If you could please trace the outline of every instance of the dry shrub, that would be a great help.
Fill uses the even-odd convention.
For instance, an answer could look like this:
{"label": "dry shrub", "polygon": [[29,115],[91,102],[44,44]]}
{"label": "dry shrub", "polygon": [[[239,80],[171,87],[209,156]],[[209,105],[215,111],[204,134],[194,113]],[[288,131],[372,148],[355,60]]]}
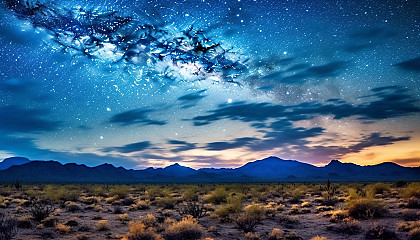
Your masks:
{"label": "dry shrub", "polygon": [[46,227],[54,227],[58,222],[58,221],[54,216],[50,216],[46,218],[41,221],[42,224]]}
{"label": "dry shrub", "polygon": [[107,231],[109,229],[108,220],[100,220],[96,223],[95,228],[95,230],[98,231]]}
{"label": "dry shrub", "polygon": [[292,232],[287,236],[284,238],[287,240],[303,240],[303,238],[299,236],[298,235],[296,232]]}
{"label": "dry shrub", "polygon": [[71,230],[71,227],[60,223],[59,223],[57,224],[56,224],[55,228],[58,233],[61,234],[69,234]]}
{"label": "dry shrub", "polygon": [[148,214],[145,216],[141,216],[139,217],[139,221],[144,224],[147,228],[151,227],[152,228],[156,227],[158,224],[156,217],[152,214]]}
{"label": "dry shrub", "polygon": [[129,221],[130,219],[127,213],[123,214],[118,215],[118,220],[121,221]]}
{"label": "dry shrub", "polygon": [[420,183],[418,182],[413,182],[415,183],[410,183],[407,187],[407,188],[402,191],[402,192],[401,196],[407,199],[412,198],[420,198]]}
{"label": "dry shrub", "polygon": [[351,216],[357,219],[370,219],[380,217],[382,217],[387,211],[386,205],[384,201],[367,198],[360,198],[362,199],[358,199],[352,200],[347,202],[347,206],[350,217]]}
{"label": "dry shrub", "polygon": [[396,240],[397,238],[396,234],[392,231],[387,229],[383,226],[376,225],[378,226],[374,226],[366,232],[366,235],[365,235],[367,239],[373,239],[390,240]]}
{"label": "dry shrub", "polygon": [[420,220],[416,221],[402,222],[398,224],[397,228],[399,231],[408,232],[415,229],[420,229]]}
{"label": "dry shrub", "polygon": [[331,214],[330,218],[330,222],[336,223],[344,220],[344,219],[349,217],[349,215],[347,211],[343,210],[339,209],[341,210],[332,211]]}
{"label": "dry shrub", "polygon": [[366,188],[367,191],[371,191],[374,194],[383,194],[385,192],[389,192],[390,190],[390,186],[387,184],[381,182],[377,182],[377,183],[369,185]]}
{"label": "dry shrub", "polygon": [[291,216],[282,214],[278,214],[278,216],[277,214],[275,218],[279,223],[286,224],[297,224],[299,223],[299,219],[298,216]]}
{"label": "dry shrub", "polygon": [[339,222],[336,227],[335,227],[331,229],[339,233],[342,233],[350,235],[360,232],[360,222],[354,219],[350,218],[346,218],[342,220],[344,221]]}
{"label": "dry shrub", "polygon": [[180,221],[172,224],[168,227],[164,233],[164,238],[167,240],[194,240],[202,238],[202,237],[204,233],[203,227],[198,223],[197,219],[196,219],[191,216],[187,216]]}
{"label": "dry shrub", "polygon": [[151,227],[146,227],[143,223],[139,222],[130,222],[129,225],[129,232],[124,236],[123,240],[163,240],[163,238],[159,235],[155,233]]}
{"label": "dry shrub", "polygon": [[277,228],[274,228],[271,232],[268,237],[269,237],[269,240],[283,240],[285,239],[284,234],[285,233],[281,230]]}
{"label": "dry shrub", "polygon": [[102,197],[98,196],[91,196],[87,197],[81,197],[80,196],[79,201],[85,204],[91,204],[98,203],[102,201]]}
{"label": "dry shrub", "polygon": [[255,233],[249,232],[245,234],[245,238],[249,240],[261,240],[261,238],[258,233]]}
{"label": "dry shrub", "polygon": [[200,218],[205,216],[207,212],[207,208],[202,204],[195,202],[187,202],[179,211],[180,214],[183,215],[190,215],[194,217],[195,218]]}
{"label": "dry shrub", "polygon": [[51,214],[55,209],[53,205],[49,202],[44,200],[38,200],[40,199],[32,201],[32,202],[30,206],[30,210],[29,211],[32,216],[34,220],[40,222]]}
{"label": "dry shrub", "polygon": [[77,202],[68,201],[66,202],[65,203],[65,204],[67,211],[72,212],[73,212],[73,213],[78,211],[82,209],[81,208],[80,204],[76,203]]}
{"label": "dry shrub", "polygon": [[259,224],[264,217],[266,212],[264,206],[257,204],[251,204],[246,207],[244,212],[240,213],[234,220],[238,227],[245,232],[249,232],[253,231],[255,227]]}
{"label": "dry shrub", "polygon": [[328,238],[321,236],[317,236],[319,235],[316,236],[310,239],[313,240],[328,240]]}
{"label": "dry shrub", "polygon": [[148,201],[142,200],[138,200],[135,204],[131,205],[129,210],[131,211],[140,210],[145,210],[149,208],[150,206],[150,201],[146,200]]}

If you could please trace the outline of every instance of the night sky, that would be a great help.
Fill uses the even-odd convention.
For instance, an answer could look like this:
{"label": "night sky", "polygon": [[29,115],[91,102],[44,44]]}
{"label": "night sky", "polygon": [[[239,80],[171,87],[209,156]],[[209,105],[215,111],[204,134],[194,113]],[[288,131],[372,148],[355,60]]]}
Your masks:
{"label": "night sky", "polygon": [[244,0],[226,1],[213,0],[145,1],[30,1],[2,0],[0,11],[0,158],[21,156],[33,159],[81,163],[91,166],[107,163],[128,168],[163,167],[177,162],[189,167],[237,167],[247,162],[271,156],[297,160],[321,166],[333,159],[367,165],[390,161],[406,166],[420,166],[420,2],[416,0],[398,1],[323,1]]}

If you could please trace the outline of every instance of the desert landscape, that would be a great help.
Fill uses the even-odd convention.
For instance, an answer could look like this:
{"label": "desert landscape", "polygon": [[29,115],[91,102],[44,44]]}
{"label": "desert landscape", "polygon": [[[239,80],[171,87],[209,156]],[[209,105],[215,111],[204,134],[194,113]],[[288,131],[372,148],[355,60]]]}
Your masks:
{"label": "desert landscape", "polygon": [[177,239],[289,239],[332,239],[420,239],[420,183],[403,181],[383,183],[332,183],[328,181],[316,183],[194,184],[132,184],[128,185],[78,184],[22,184],[18,182],[12,185],[3,185],[0,190],[1,221],[0,221],[1,239],[162,239],[172,240]]}

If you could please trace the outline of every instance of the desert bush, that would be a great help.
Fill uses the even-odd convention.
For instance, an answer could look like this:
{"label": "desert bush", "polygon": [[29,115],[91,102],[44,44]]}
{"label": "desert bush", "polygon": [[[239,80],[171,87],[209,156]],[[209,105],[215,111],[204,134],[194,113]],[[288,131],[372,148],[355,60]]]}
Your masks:
{"label": "desert bush", "polygon": [[158,222],[156,218],[153,214],[148,214],[145,216],[141,216],[139,217],[139,221],[143,224],[148,228],[153,228],[157,226],[158,224]]}
{"label": "desert bush", "polygon": [[264,206],[257,204],[251,204],[246,207],[244,212],[240,213],[234,220],[238,227],[245,232],[249,232],[253,231],[255,227],[259,224],[264,217],[265,215],[265,210]]}
{"label": "desert bush", "polygon": [[409,236],[408,234],[409,240],[416,240],[420,239],[420,227],[416,227],[418,228],[411,229],[409,232]]}
{"label": "desert bush", "polygon": [[57,224],[56,224],[55,228],[58,233],[61,234],[69,234],[71,230],[71,227],[60,223],[59,223]]}
{"label": "desert bush", "polygon": [[91,196],[87,197],[81,197],[80,196],[79,201],[85,204],[92,204],[101,202],[102,198],[103,197],[94,196]]}
{"label": "desert bush", "polygon": [[415,198],[420,198],[420,182],[413,182],[415,183],[410,183],[402,192],[402,197],[409,199],[414,197]]}
{"label": "desert bush", "polygon": [[17,227],[20,228],[32,228],[32,218],[33,220],[32,216],[29,215],[26,215],[18,217],[17,222]]}
{"label": "desert bush", "polygon": [[242,203],[243,199],[242,195],[234,195],[226,197],[227,203],[223,205],[219,208],[215,210],[215,214],[219,217],[223,219],[227,219],[231,214],[238,214],[242,209]]}
{"label": "desert bush", "polygon": [[292,203],[298,203],[305,195],[305,194],[308,190],[308,188],[304,185],[302,185],[291,189],[288,191],[288,195],[290,196],[289,202]]}
{"label": "desert bush", "polygon": [[53,216],[49,216],[47,217],[40,222],[46,227],[54,227],[58,222],[58,220]]}
{"label": "desert bush", "polygon": [[174,208],[176,203],[177,203],[177,200],[170,196],[164,196],[166,197],[156,198],[156,205],[165,209],[172,209]]}
{"label": "desert bush", "polygon": [[369,219],[373,218],[382,217],[387,211],[386,205],[384,201],[366,198],[362,198],[360,199],[352,200],[347,202],[347,209],[349,213],[349,215],[357,219]]}
{"label": "desert bush", "polygon": [[80,204],[76,203],[77,202],[67,201],[65,204],[65,206],[67,210],[67,211],[72,212],[73,212],[73,213],[78,211],[82,209],[81,208]]}
{"label": "desert bush", "polygon": [[228,194],[225,188],[226,187],[217,187],[211,194],[206,197],[206,201],[210,203],[216,204],[225,203],[227,200]]}
{"label": "desert bush", "polygon": [[284,231],[281,230],[277,228],[274,228],[268,236],[269,238],[269,240],[283,240],[285,239],[284,235]]}
{"label": "desert bush", "polygon": [[334,227],[330,227],[327,229],[333,230],[339,233],[343,233],[348,235],[352,235],[360,232],[361,228],[360,227],[360,222],[354,219],[350,218],[347,218],[342,221],[341,221]]}
{"label": "desert bush", "polygon": [[390,190],[390,186],[387,184],[380,182],[379,182],[366,186],[366,191],[370,191],[374,194],[383,194],[385,192],[389,192]]}
{"label": "desert bush", "polygon": [[298,235],[296,232],[292,232],[287,236],[284,238],[287,240],[303,240],[303,238],[299,236]]}
{"label": "desert bush", "polygon": [[398,224],[397,228],[399,231],[408,232],[412,230],[417,228],[420,229],[420,220],[416,221],[402,222]]}
{"label": "desert bush", "polygon": [[181,206],[179,213],[182,215],[190,215],[194,217],[195,218],[200,218],[206,215],[207,211],[207,208],[202,204],[195,202],[187,202],[182,208]]}
{"label": "desert bush", "polygon": [[118,220],[120,221],[124,221],[122,222],[126,221],[129,221],[130,219],[127,213],[123,214],[119,214],[118,216]]}
{"label": "desert bush", "polygon": [[249,240],[261,240],[261,238],[259,234],[258,233],[248,232],[245,234],[245,238]]}
{"label": "desert bush", "polygon": [[139,222],[130,222],[129,225],[129,232],[124,236],[123,240],[163,240],[163,238],[159,235],[155,233],[151,227],[146,227],[143,223]]}
{"label": "desert bush", "polygon": [[199,194],[197,194],[198,190],[199,190],[198,187],[193,186],[186,188],[182,193],[182,195],[185,201],[190,202],[197,202],[199,199]]}
{"label": "desert bush", "polygon": [[134,204],[134,199],[127,197],[129,198],[124,198],[122,202],[122,205],[126,206],[130,206],[130,205]]}
{"label": "desert bush", "polygon": [[343,210],[339,209],[341,210],[332,211],[331,213],[330,222],[336,223],[342,221],[347,218],[349,217],[349,213],[347,211]]}
{"label": "desert bush", "polygon": [[109,190],[109,196],[115,196],[121,199],[125,198],[128,194],[130,189],[129,186],[125,185],[120,185],[115,187]]}
{"label": "desert bush", "polygon": [[194,240],[199,239],[203,237],[204,231],[202,227],[198,222],[196,219],[191,216],[189,216],[184,218],[180,221],[172,224],[165,230],[164,234],[164,238],[167,240]]}
{"label": "desert bush", "polygon": [[328,240],[328,238],[321,236],[317,236],[319,235],[316,236],[310,239],[313,240]]}
{"label": "desert bush", "polygon": [[275,216],[276,221],[280,222],[278,223],[287,224],[298,224],[299,222],[299,218],[296,216],[291,216],[283,214],[279,214]]}
{"label": "desert bush", "polygon": [[391,240],[396,240],[397,238],[396,233],[393,231],[387,229],[383,226],[375,225],[377,226],[374,226],[367,231],[365,235],[367,239],[372,239]]}
{"label": "desert bush", "polygon": [[40,222],[47,217],[53,212],[54,212],[55,208],[50,202],[43,200],[38,200],[35,200],[31,203],[29,211],[32,216],[34,220]]}
{"label": "desert bush", "polygon": [[10,239],[17,234],[17,222],[15,219],[8,216],[3,213],[0,212],[0,240],[8,240]]}
{"label": "desert bush", "polygon": [[150,203],[147,199],[147,201],[142,200],[138,200],[135,204],[131,205],[129,210],[133,211],[134,210],[144,210],[149,208],[150,207]]}
{"label": "desert bush", "polygon": [[107,231],[109,228],[108,220],[99,220],[96,224],[95,226],[95,230],[98,231]]}

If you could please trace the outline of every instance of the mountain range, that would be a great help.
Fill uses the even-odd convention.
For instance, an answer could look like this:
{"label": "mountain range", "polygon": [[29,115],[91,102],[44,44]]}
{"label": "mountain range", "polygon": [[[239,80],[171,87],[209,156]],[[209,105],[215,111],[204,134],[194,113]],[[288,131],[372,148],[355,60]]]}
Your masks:
{"label": "mountain range", "polygon": [[164,168],[149,168],[141,170],[126,169],[122,167],[116,167],[110,164],[104,164],[94,167],[89,167],[85,165],[72,163],[62,164],[56,161],[31,161],[25,158],[13,157],[0,161],[0,182],[14,182],[18,180],[22,182],[49,182],[72,183],[130,183],[175,182],[179,183],[196,182],[296,182],[325,181],[329,179],[335,181],[394,181],[399,180],[420,181],[420,167],[404,167],[394,163],[387,162],[376,165],[362,166],[351,163],[343,163],[337,160],[333,160],[327,165],[320,167],[294,160],[285,160],[275,157],[270,157],[245,164],[237,168],[204,168],[196,170],[192,168],[182,166],[177,163]]}

